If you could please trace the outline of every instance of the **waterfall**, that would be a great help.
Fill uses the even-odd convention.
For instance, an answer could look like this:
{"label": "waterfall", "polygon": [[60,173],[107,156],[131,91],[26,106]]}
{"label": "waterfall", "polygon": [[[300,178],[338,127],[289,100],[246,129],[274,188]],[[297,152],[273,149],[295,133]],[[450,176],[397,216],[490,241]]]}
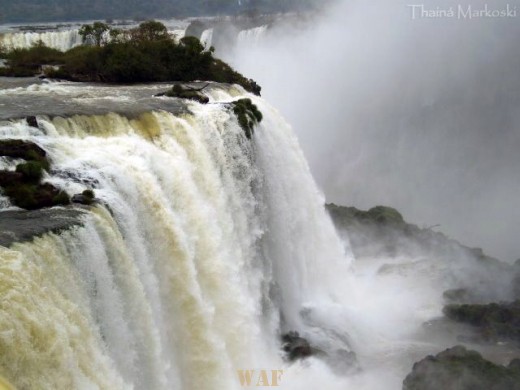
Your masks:
{"label": "waterfall", "polygon": [[258,43],[258,42],[266,32],[267,31],[269,26],[266,25],[242,31],[238,34],[238,43],[243,45],[244,44],[254,44]]}
{"label": "waterfall", "polygon": [[[39,116],[40,131],[29,130],[24,121],[13,121],[2,127],[2,138],[20,138],[32,140],[47,150],[54,169],[45,179],[72,195],[93,187],[99,202],[83,215],[82,224],[61,233],[53,233],[0,250],[0,373],[20,389],[44,388],[63,389],[241,389],[236,370],[260,368],[283,369],[278,337],[281,331],[296,330],[319,344],[327,334],[326,318],[313,312],[315,307],[342,305],[347,294],[351,253],[346,254],[323,207],[323,198],[316,186],[292,130],[275,109],[260,98],[252,96],[237,87],[210,90],[211,105],[190,104],[188,113],[175,115],[164,111],[147,112],[132,118],[116,114],[62,117]],[[252,99],[265,116],[249,141],[229,108],[223,103],[246,96]]]}
{"label": "waterfall", "polygon": [[173,39],[177,42],[179,42],[183,37],[184,39],[185,35],[186,30],[184,29],[176,29],[174,30],[169,30],[168,32]]}
{"label": "waterfall", "polygon": [[71,30],[57,31],[33,32],[20,32],[0,34],[0,45],[8,49],[23,48],[28,48],[36,44],[41,41],[46,46],[62,51],[66,51],[78,45],[82,44],[82,38],[79,34],[79,29],[69,29]]}
{"label": "waterfall", "polygon": [[202,44],[205,48],[205,50],[209,50],[210,49],[212,45],[214,29],[212,28],[204,31],[203,32],[201,36],[200,40]]}

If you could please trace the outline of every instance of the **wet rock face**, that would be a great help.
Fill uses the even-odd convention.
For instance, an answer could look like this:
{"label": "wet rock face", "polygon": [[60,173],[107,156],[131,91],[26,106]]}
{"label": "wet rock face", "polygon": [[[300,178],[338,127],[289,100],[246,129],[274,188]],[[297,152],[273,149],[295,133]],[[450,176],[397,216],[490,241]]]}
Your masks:
{"label": "wet rock face", "polygon": [[336,348],[328,348],[326,351],[312,344],[306,339],[300,336],[298,332],[292,331],[282,335],[282,348],[285,353],[286,360],[293,362],[299,360],[308,358],[312,356],[324,361],[336,375],[349,375],[354,374],[360,371],[360,367],[356,354],[352,351],[347,350],[340,347]]}
{"label": "wet rock face", "polygon": [[70,199],[66,193],[48,183],[41,183],[44,170],[50,170],[50,162],[48,161],[46,152],[39,146],[31,142],[20,140],[2,140],[0,143],[0,156],[18,159],[24,159],[26,162],[16,165],[16,172],[5,170],[0,171],[0,186],[3,192],[15,206],[29,210],[33,210],[60,205],[66,205],[70,203]]}
{"label": "wet rock face", "polygon": [[31,160],[42,161],[46,159],[46,152],[40,147],[34,143],[21,140],[2,140],[0,143],[0,156],[4,156],[14,158],[19,158],[27,160]]}
{"label": "wet rock face", "polygon": [[34,116],[28,116],[26,119],[28,125],[35,128],[38,128],[38,122],[36,117]]}
{"label": "wet rock face", "polygon": [[0,245],[7,247],[16,242],[30,241],[35,237],[51,232],[56,233],[69,228],[73,226],[82,224],[82,218],[84,211],[79,209],[65,208],[52,208],[32,211],[20,210],[10,210],[0,212]]}
{"label": "wet rock face", "polygon": [[299,359],[303,359],[313,355],[313,351],[308,341],[300,336],[298,332],[291,331],[287,333],[282,336],[282,347],[289,361],[294,361]]}
{"label": "wet rock face", "polygon": [[513,340],[520,344],[520,301],[516,301],[511,303],[493,303],[484,305],[478,304],[448,305],[443,309],[444,313],[449,319],[471,325],[478,329],[480,336],[483,341],[494,342],[505,340]]}
{"label": "wet rock face", "polygon": [[73,196],[72,195],[71,202],[74,203],[86,205],[91,205],[96,201],[95,196],[95,194],[93,190],[86,190],[81,193],[82,194],[77,194]]}
{"label": "wet rock face", "polygon": [[457,346],[433,356],[429,356],[414,365],[413,370],[406,378],[403,383],[403,390],[520,390],[520,362],[514,359],[508,367],[496,365],[486,360],[477,352],[469,350],[461,346]]}
{"label": "wet rock face", "polygon": [[182,86],[179,84],[175,84],[169,91],[160,93],[156,95],[157,97],[164,96],[190,100],[198,102],[202,104],[206,104],[209,103],[209,98],[200,92],[205,88],[205,86],[199,89],[186,86]]}

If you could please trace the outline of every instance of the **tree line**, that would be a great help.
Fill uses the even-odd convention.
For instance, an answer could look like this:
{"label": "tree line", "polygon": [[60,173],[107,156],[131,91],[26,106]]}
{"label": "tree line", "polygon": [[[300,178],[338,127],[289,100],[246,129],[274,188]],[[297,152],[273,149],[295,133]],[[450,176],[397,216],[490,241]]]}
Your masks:
{"label": "tree line", "polygon": [[84,44],[64,52],[47,47],[41,42],[30,48],[0,52],[0,57],[7,59],[7,67],[0,69],[0,76],[23,77],[43,73],[47,77],[73,81],[90,82],[125,83],[178,81],[186,82],[201,80],[242,85],[247,91],[260,95],[261,88],[256,82],[241,75],[224,62],[214,57],[214,48],[206,50],[198,38],[187,36],[177,42],[170,36],[166,27],[160,22],[149,20],[130,30],[119,30],[101,22],[83,25],[79,31]]}

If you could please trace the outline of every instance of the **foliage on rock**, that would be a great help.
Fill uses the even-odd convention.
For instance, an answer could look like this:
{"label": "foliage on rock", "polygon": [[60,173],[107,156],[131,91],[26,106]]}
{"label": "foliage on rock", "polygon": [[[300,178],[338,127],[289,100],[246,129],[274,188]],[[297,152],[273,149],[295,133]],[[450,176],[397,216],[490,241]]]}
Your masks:
{"label": "foliage on rock", "polygon": [[240,125],[244,131],[248,139],[252,139],[251,138],[254,132],[254,127],[262,121],[263,117],[262,113],[258,109],[256,105],[252,103],[251,99],[246,98],[238,100],[232,103],[233,109],[234,114],[235,114]]}
{"label": "foliage on rock", "polygon": [[59,205],[65,205],[70,203],[69,195],[48,183],[41,183],[44,171],[49,169],[50,165],[44,150],[34,143],[20,140],[2,140],[0,143],[0,156],[27,160],[17,165],[15,171],[10,171],[4,170],[0,171],[0,187],[2,187],[2,191],[11,201],[14,205],[25,209],[32,210]]}
{"label": "foliage on rock", "polygon": [[465,389],[478,390],[520,390],[520,369],[518,360],[513,360],[508,367],[497,365],[484,359],[478,352],[472,351],[461,346],[457,346],[440,353],[436,356],[429,356],[414,365],[413,370],[406,378],[403,383],[403,390],[461,390]]}
{"label": "foliage on rock", "polygon": [[455,321],[465,323],[473,326],[477,328],[483,340],[494,342],[505,339],[509,339],[520,343],[520,301],[516,301],[511,303],[472,304],[466,304],[458,305],[454,304],[445,306],[443,311],[446,316]]}

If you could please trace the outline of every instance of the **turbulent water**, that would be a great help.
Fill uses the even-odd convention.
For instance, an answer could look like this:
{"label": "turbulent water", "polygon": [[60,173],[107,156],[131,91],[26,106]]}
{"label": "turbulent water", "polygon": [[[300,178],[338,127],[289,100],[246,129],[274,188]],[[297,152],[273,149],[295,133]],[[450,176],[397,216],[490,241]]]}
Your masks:
{"label": "turbulent water", "polygon": [[[2,122],[0,137],[30,139],[47,149],[54,168],[46,180],[66,190],[71,195],[93,187],[100,202],[85,215],[82,225],[60,234],[48,234],[29,243],[20,243],[0,250],[0,365],[2,374],[20,389],[240,389],[236,369],[283,369],[277,337],[281,331],[296,330],[318,343],[327,343],[326,321],[316,313],[312,326],[302,320],[301,311],[312,312],[313,305],[339,305],[349,289],[345,283],[352,257],[345,252],[323,207],[323,201],[290,128],[273,108],[257,97],[253,99],[264,114],[264,121],[257,127],[252,142],[246,139],[234,116],[224,104],[244,94],[243,90],[232,88],[211,91],[214,104],[189,106],[190,113],[175,115],[165,111],[145,112],[131,119],[117,114],[54,117],[38,116],[40,130],[28,127],[24,120]],[[19,88],[11,93],[22,95]]]}

